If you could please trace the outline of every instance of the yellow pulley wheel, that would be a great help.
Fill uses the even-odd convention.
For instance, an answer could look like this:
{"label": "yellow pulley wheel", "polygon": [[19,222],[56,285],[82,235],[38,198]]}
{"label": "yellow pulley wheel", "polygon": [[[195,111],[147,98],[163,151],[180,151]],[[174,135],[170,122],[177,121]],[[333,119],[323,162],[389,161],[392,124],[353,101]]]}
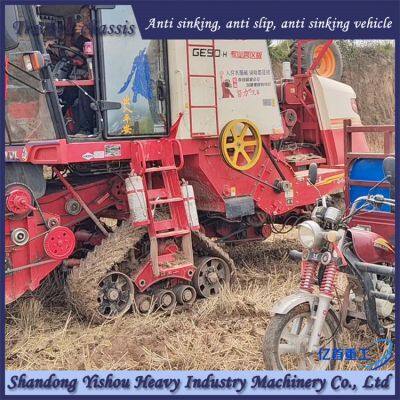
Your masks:
{"label": "yellow pulley wheel", "polygon": [[248,120],[244,119],[237,119],[229,122],[224,126],[220,135],[220,148],[225,162],[231,167],[240,171],[244,171],[253,167],[258,161],[261,155],[262,147],[262,141],[261,136],[255,124]]}

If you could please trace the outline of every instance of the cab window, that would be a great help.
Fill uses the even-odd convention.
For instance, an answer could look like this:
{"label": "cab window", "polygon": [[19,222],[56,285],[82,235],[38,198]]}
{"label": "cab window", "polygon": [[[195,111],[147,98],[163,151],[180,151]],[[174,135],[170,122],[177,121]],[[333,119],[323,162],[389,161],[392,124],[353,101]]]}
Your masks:
{"label": "cab window", "polygon": [[102,98],[115,102],[121,103],[121,108],[117,110],[107,110],[106,115],[107,136],[142,136],[151,135],[160,136],[166,134],[167,128],[167,101],[165,91],[165,54],[162,40],[142,40],[131,5],[121,5],[111,9],[99,9],[102,33],[100,38],[103,55],[103,67],[104,73]]}
{"label": "cab window", "polygon": [[22,9],[19,5],[17,9],[18,22],[14,25],[17,31],[19,43],[18,47],[10,51],[6,52],[6,82],[5,105],[6,139],[6,144],[13,144],[24,143],[30,141],[55,139],[56,135],[45,94],[39,92],[43,91],[39,72],[29,72],[29,74],[22,72],[24,65],[21,53],[33,50],[29,29],[27,29],[22,13]]}

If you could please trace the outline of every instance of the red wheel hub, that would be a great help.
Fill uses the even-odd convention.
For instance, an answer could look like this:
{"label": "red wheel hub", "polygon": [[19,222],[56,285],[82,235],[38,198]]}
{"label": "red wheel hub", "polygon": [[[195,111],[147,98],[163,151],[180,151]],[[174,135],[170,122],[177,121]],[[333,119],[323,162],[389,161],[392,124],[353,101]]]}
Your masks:
{"label": "red wheel hub", "polygon": [[9,211],[17,215],[21,215],[26,214],[33,209],[32,202],[32,197],[31,193],[27,190],[23,188],[18,188],[10,191],[7,197],[6,202],[6,206]]}
{"label": "red wheel hub", "polygon": [[50,257],[54,259],[60,260],[68,258],[72,253],[75,247],[76,241],[74,233],[68,228],[63,226],[58,226],[51,229],[46,235],[44,239],[44,247],[46,254]]}

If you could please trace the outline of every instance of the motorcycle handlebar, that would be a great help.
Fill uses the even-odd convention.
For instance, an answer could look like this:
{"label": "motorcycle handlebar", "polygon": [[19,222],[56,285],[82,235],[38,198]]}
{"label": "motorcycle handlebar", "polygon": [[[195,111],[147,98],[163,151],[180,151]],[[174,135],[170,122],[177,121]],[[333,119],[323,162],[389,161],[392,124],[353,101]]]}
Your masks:
{"label": "motorcycle handlebar", "polygon": [[375,205],[383,205],[394,206],[395,204],[395,200],[386,198],[381,195],[378,195],[374,196],[362,196],[357,198],[354,202],[352,206],[349,214],[352,215],[356,210],[356,205],[362,201],[369,203],[374,206]]}

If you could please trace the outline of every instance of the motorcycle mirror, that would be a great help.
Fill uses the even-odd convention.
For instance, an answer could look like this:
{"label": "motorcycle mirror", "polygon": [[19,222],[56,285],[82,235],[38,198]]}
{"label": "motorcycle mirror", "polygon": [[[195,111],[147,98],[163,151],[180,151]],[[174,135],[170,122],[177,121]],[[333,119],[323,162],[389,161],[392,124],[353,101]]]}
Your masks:
{"label": "motorcycle mirror", "polygon": [[19,44],[17,33],[15,27],[18,22],[16,6],[14,5],[5,5],[5,22],[4,26],[5,30],[5,50],[8,51],[15,49]]}
{"label": "motorcycle mirror", "polygon": [[395,158],[390,156],[391,157],[386,157],[383,161],[383,169],[386,180],[391,184],[389,185],[395,186]]}
{"label": "motorcycle mirror", "polygon": [[309,166],[308,174],[308,178],[309,182],[313,185],[317,182],[318,172],[318,167],[316,163],[311,163]]}

